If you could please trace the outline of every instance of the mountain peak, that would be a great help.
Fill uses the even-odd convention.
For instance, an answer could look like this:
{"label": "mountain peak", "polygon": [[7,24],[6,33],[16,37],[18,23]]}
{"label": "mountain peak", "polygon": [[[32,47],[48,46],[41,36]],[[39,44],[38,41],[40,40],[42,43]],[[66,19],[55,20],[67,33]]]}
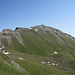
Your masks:
{"label": "mountain peak", "polygon": [[39,25],[33,27],[50,27],[43,24]]}
{"label": "mountain peak", "polygon": [[31,28],[36,29],[40,29],[44,31],[56,32],[62,32],[59,30],[48,26],[41,24],[43,25],[38,25]]}
{"label": "mountain peak", "polygon": [[0,66],[1,66],[0,70],[0,74],[3,75],[34,75],[54,75],[54,74],[58,75],[62,74],[61,75],[65,74],[63,75],[75,75],[75,39],[71,36],[59,30],[48,26],[43,25],[39,25],[34,27],[29,28],[25,28],[17,27],[15,30],[5,29],[0,33]]}
{"label": "mountain peak", "polygon": [[43,25],[38,25],[31,28],[35,29],[33,28],[40,29],[44,30],[49,28],[51,27],[41,24]]}

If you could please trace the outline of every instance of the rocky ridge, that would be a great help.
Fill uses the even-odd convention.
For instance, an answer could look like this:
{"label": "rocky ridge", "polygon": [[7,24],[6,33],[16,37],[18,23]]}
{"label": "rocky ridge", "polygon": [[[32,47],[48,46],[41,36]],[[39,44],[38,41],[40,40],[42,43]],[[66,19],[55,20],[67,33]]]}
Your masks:
{"label": "rocky ridge", "polygon": [[15,30],[5,29],[1,32],[0,33],[0,40],[7,40],[8,42],[8,46],[9,44],[12,45],[12,36],[15,37],[20,44],[25,45],[23,42],[23,40],[21,36],[21,34],[22,30],[31,29],[36,31],[37,32],[41,30],[46,33],[46,31],[48,31],[54,35],[55,37],[61,41],[62,41],[60,38],[60,36],[64,37],[65,36],[75,41],[75,38],[70,35],[63,32],[59,30],[48,26],[43,25],[40,25],[32,27],[28,28],[25,28],[17,27]]}

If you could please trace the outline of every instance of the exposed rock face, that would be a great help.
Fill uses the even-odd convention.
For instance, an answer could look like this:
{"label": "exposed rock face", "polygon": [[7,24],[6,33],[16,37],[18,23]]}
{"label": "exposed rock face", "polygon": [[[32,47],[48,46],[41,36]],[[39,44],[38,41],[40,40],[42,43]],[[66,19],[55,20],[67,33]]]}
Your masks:
{"label": "exposed rock face", "polygon": [[11,34],[14,35],[20,44],[24,45],[21,35],[20,31],[16,30],[17,31],[12,31]]}
{"label": "exposed rock face", "polygon": [[11,30],[9,29],[5,29],[2,31],[2,35],[8,36],[12,35],[10,34],[11,32]]}
{"label": "exposed rock face", "polygon": [[47,31],[51,32],[52,34],[59,35],[63,35],[64,33],[59,30],[56,29],[48,26],[42,25],[38,25],[40,26],[31,27],[34,29],[43,30],[44,32]]}
{"label": "exposed rock face", "polygon": [[[41,30],[46,33],[46,31],[48,31],[54,35],[55,37],[61,41],[62,41],[60,38],[60,36],[64,37],[66,36],[71,39],[75,41],[75,38],[70,35],[63,32],[59,30],[48,26],[42,25],[37,25],[39,26],[31,27],[32,28],[35,30],[35,29],[39,31],[40,30]],[[65,39],[66,39],[67,38],[65,38]]]}
{"label": "exposed rock face", "polygon": [[16,37],[16,38],[20,44],[24,45],[23,42],[22,37],[21,39],[21,35],[18,30],[13,30],[13,31],[9,29],[5,29],[1,32],[0,33],[0,38],[4,40],[7,40],[8,42],[8,46],[9,44],[12,45],[12,36]]}
{"label": "exposed rock face", "polygon": [[3,39],[4,38],[0,37],[0,47],[2,47],[3,43]]}
{"label": "exposed rock face", "polygon": [[17,69],[22,72],[24,71],[21,67],[20,65],[13,61],[11,61],[11,64]]}
{"label": "exposed rock face", "polygon": [[0,33],[0,37],[4,40],[2,41],[7,40],[8,42],[8,44],[12,44],[11,41],[12,41],[11,36],[11,30],[9,29],[5,29]]}

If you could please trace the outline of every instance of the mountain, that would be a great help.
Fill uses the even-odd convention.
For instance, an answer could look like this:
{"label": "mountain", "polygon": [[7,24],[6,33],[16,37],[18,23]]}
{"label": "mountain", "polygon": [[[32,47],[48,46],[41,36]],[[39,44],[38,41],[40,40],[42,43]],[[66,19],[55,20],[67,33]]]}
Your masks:
{"label": "mountain", "polygon": [[43,25],[39,25],[37,26],[32,27],[28,28],[25,28],[17,27],[15,30],[5,29],[1,32],[0,33],[0,75],[75,75],[75,38],[70,35],[63,32],[59,30],[48,26]]}

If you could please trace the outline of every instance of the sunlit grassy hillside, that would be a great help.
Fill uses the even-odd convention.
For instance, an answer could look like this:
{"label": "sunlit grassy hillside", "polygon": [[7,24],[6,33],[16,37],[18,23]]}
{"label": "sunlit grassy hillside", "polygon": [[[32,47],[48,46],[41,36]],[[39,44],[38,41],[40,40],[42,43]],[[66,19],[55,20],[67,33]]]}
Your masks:
{"label": "sunlit grassy hillside", "polygon": [[[1,49],[0,56],[0,74],[3,75],[75,75],[75,38],[70,35],[67,34],[62,32],[61,31],[54,28],[48,27],[49,26],[39,25],[41,26],[37,26],[29,28],[15,28],[17,29],[13,31],[8,29],[6,30],[2,30],[4,31],[0,33],[0,45]],[[4,53],[6,52],[8,52],[8,54],[6,54]],[[4,46],[3,48],[1,47]],[[2,52],[4,51],[5,51],[5,52]]]}

